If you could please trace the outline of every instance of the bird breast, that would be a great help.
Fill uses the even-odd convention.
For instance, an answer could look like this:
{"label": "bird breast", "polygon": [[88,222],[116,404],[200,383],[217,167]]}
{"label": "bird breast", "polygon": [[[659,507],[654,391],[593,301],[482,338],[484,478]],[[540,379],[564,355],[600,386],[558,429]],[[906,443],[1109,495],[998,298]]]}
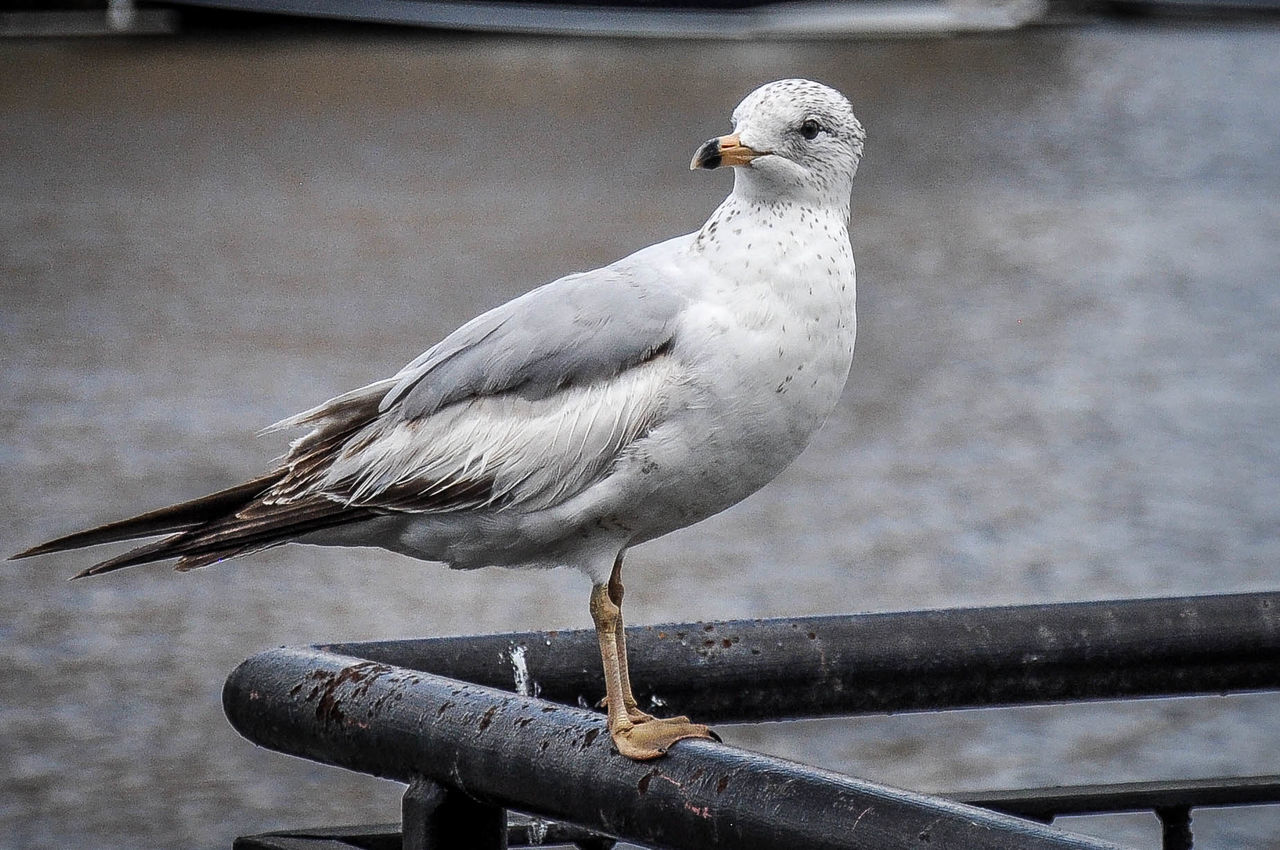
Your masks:
{"label": "bird breast", "polygon": [[851,366],[856,327],[854,264],[844,221],[824,221],[812,214],[764,226],[742,221],[732,249],[702,243],[708,286],[685,312],[672,354],[686,365],[685,415],[675,412],[669,425],[685,433],[665,445],[693,447],[686,457],[653,457],[669,469],[676,464],[698,483],[682,490],[697,501],[682,510],[682,520],[708,515],[737,502],[771,480],[801,452],[839,399]]}
{"label": "bird breast", "polygon": [[731,359],[733,368],[719,370],[739,383],[733,396],[760,410],[776,411],[808,435],[834,405],[850,370],[856,327],[856,289],[854,263],[843,216],[802,208],[785,208],[770,215],[745,216],[732,244],[706,252],[716,280],[697,310],[691,312],[691,336],[702,338],[701,358]]}

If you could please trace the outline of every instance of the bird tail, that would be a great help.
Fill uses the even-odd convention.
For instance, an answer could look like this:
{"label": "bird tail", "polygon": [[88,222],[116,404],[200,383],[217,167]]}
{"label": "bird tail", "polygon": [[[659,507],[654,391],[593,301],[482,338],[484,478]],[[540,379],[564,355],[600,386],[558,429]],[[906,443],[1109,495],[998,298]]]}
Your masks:
{"label": "bird tail", "polygon": [[[122,541],[194,530],[236,514],[284,477],[286,470],[280,469],[267,475],[203,497],[55,539],[11,556],[10,560]],[[96,565],[74,577],[78,578],[183,554],[173,550],[173,542],[187,534],[179,535],[148,544]]]}
{"label": "bird tail", "polygon": [[178,570],[187,570],[272,547],[317,531],[372,518],[379,511],[309,489],[346,440],[377,416],[379,402],[392,382],[382,381],[338,397],[278,424],[271,429],[307,425],[316,426],[310,433],[294,442],[282,465],[267,475],[197,499],[52,540],[16,554],[13,559],[161,535],[170,536],[143,545],[84,570],[72,578],[80,578],[176,557]]}

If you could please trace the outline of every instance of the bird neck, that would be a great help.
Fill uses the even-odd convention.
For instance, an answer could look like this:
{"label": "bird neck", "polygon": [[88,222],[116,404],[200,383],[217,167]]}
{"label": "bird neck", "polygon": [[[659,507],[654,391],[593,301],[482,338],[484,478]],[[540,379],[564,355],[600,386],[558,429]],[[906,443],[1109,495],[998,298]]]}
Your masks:
{"label": "bird neck", "polygon": [[728,200],[738,199],[746,204],[759,207],[782,206],[794,206],[807,208],[837,217],[844,222],[848,221],[852,185],[850,181],[838,181],[834,184],[802,182],[797,182],[794,174],[756,168],[735,168],[734,173],[734,188]]}
{"label": "bird neck", "polygon": [[843,203],[814,203],[809,199],[779,197],[763,198],[741,193],[735,189],[712,214],[697,234],[697,243],[703,244],[735,231],[738,236],[744,227],[750,227],[762,221],[771,222],[780,216],[808,222],[821,227],[825,232],[848,239],[849,205],[847,198]]}
{"label": "bird neck", "polygon": [[786,232],[816,250],[827,251],[814,247],[829,240],[848,246],[848,205],[819,205],[786,198],[756,199],[735,192],[730,194],[712,214],[694,237],[692,248],[698,252],[722,253],[726,244],[741,243],[748,251],[754,242],[762,247],[772,244]]}

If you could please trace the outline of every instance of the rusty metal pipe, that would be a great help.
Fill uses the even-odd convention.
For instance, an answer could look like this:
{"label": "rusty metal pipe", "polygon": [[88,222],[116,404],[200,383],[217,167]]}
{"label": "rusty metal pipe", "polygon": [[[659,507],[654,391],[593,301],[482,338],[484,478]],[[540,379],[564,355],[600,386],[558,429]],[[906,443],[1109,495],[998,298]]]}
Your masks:
{"label": "rusty metal pipe", "polygon": [[893,850],[926,846],[981,847],[991,850],[1115,850],[1111,843],[938,798],[894,789],[701,740],[680,741],[661,761],[641,763],[622,758],[613,748],[601,714],[372,661],[306,648],[281,648],[253,656],[231,674],[224,689],[224,708],[235,729],[254,742],[290,754],[404,782],[423,777],[469,795],[485,805],[538,813],[649,846],[673,850],[751,847],[760,850],[862,850]]}

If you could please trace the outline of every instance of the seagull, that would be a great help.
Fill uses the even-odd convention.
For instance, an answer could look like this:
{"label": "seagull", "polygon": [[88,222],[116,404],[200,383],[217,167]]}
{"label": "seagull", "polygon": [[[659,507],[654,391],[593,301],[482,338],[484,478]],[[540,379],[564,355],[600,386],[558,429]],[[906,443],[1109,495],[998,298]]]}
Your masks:
{"label": "seagull", "polygon": [[164,536],[83,570],[75,579],[175,557],[181,572],[287,543],[378,547],[459,569],[575,567],[591,580],[590,604],[605,675],[608,730],[620,754],[635,760],[655,759],[680,739],[715,736],[686,717],[656,718],[640,710],[631,689],[622,616],[622,562],[630,547],[700,521],[735,504],[771,481],[801,452],[834,406],[850,373],[855,339],[855,267],[848,232],[851,189],[866,137],[846,97],[812,80],[788,79],[767,84],[750,93],[732,113],[733,132],[700,145],[690,169],[733,168],[733,190],[698,231],[655,244],[600,269],[566,276],[537,288],[462,325],[389,378],[343,394],[268,428],[308,428],[266,474],[221,492],[53,540],[13,556],[19,558],[119,541]]}

